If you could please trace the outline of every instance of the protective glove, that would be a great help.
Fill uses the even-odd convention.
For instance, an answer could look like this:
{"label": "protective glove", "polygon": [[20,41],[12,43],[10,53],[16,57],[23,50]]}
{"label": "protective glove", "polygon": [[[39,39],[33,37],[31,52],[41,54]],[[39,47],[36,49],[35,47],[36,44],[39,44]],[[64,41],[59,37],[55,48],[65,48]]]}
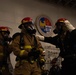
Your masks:
{"label": "protective glove", "polygon": [[40,51],[38,50],[35,49],[37,48],[32,48],[30,52],[29,51],[28,56],[31,56],[29,57],[33,56],[35,59],[39,57]]}
{"label": "protective glove", "polygon": [[32,48],[30,52],[29,51],[28,56],[34,56],[36,48]]}
{"label": "protective glove", "polygon": [[46,60],[44,59],[39,59],[39,64],[41,67],[45,64]]}
{"label": "protective glove", "polygon": [[44,41],[44,39],[45,37],[40,35],[36,35],[39,39],[40,41]]}
{"label": "protective glove", "polygon": [[36,50],[34,56],[35,60],[36,59],[39,57],[40,53],[40,51],[38,50]]}
{"label": "protective glove", "polygon": [[66,20],[64,21],[65,25],[70,32],[76,28],[67,20]]}

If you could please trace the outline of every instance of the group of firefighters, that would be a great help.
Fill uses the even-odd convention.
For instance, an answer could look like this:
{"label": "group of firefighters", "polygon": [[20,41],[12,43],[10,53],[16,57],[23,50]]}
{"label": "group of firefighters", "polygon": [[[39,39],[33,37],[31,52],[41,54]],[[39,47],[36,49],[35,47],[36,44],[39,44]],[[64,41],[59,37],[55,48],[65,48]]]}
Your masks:
{"label": "group of firefighters", "polygon": [[[56,23],[55,24],[55,28],[53,32],[58,35],[55,35],[57,36],[52,37],[36,36],[36,29],[34,27],[34,23],[32,22],[32,18],[28,17],[24,17],[26,18],[22,19],[21,23],[18,27],[21,31],[22,32],[18,32],[12,35],[14,36],[10,37],[10,32],[9,27],[1,26],[0,27],[0,75],[11,75],[15,74],[13,75],[43,75],[43,70],[44,72],[43,65],[44,65],[46,60],[45,59],[45,53],[44,49],[41,44],[40,41],[46,42],[50,43],[54,45],[58,48],[60,48],[60,51],[59,56],[65,59],[64,60],[62,63],[62,67],[61,70],[60,75],[76,75],[76,50],[75,52],[76,48],[76,30],[74,26],[73,28],[73,26],[67,19],[63,18],[58,19]],[[11,64],[10,57],[11,52],[13,52],[13,53],[16,57],[16,62],[14,70],[14,73],[12,74],[12,71],[11,73],[10,68],[13,68],[8,66],[12,65]]]}

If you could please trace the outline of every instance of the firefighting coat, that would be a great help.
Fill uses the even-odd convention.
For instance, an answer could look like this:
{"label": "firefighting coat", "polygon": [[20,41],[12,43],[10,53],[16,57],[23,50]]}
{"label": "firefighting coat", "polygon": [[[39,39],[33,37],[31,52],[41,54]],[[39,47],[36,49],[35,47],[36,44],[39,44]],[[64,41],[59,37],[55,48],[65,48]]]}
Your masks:
{"label": "firefighting coat", "polygon": [[44,41],[55,45],[56,47],[60,48],[60,54],[59,55],[64,58],[68,57],[72,57],[75,53],[76,56],[76,29],[71,32],[67,32],[67,33],[64,39],[61,39],[59,35],[57,35],[53,37],[45,37],[45,40]]}
{"label": "firefighting coat", "polygon": [[[35,49],[40,51],[40,56],[42,56],[41,59],[43,56],[43,52],[44,50],[41,44],[38,39],[37,37],[36,39],[37,43],[35,43],[35,40],[33,34],[31,37],[29,34],[25,33],[21,33],[19,34],[13,39],[12,46],[14,54],[18,57],[21,57],[23,59],[27,59],[28,58],[28,54],[31,50],[33,48],[37,48]],[[20,38],[20,34],[23,34],[21,35],[23,38],[23,44],[21,46],[21,44],[20,40],[21,42]],[[38,45],[35,45],[36,44]]]}

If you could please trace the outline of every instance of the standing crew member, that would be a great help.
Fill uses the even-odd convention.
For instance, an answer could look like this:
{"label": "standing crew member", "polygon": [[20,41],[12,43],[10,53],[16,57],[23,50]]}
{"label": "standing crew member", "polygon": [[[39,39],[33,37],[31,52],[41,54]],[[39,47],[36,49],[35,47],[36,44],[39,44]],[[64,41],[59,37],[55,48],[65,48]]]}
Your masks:
{"label": "standing crew member", "polygon": [[20,30],[21,28],[21,33],[16,33],[13,35],[13,39],[12,43],[13,51],[16,57],[16,62],[17,62],[15,66],[15,68],[14,75],[41,75],[41,70],[42,66],[44,63],[45,62],[44,57],[44,50],[41,44],[38,39],[38,38],[35,37],[36,29],[35,31],[34,26],[31,18],[29,17],[25,17],[23,20],[22,18],[21,25],[19,25]]}
{"label": "standing crew member", "polygon": [[[8,27],[5,27],[5,26],[0,26],[0,75],[12,75],[12,73],[10,71],[9,65],[11,65],[11,61],[10,61],[10,54],[13,51],[10,49],[10,42],[11,42],[11,38],[9,37],[10,32]],[[10,62],[8,63],[8,62]],[[9,63],[10,63],[10,64]]]}
{"label": "standing crew member", "polygon": [[42,37],[44,36],[39,37],[42,41],[43,39],[45,43],[46,42],[53,44],[57,47],[60,48],[60,52],[59,56],[60,56],[65,59],[64,60],[62,63],[62,69],[61,73],[63,73],[60,75],[76,75],[76,30],[74,26],[73,28],[73,26],[68,20],[64,18],[59,18],[61,19],[58,19],[55,25],[56,27],[54,31],[55,35],[56,33],[57,35],[53,37]]}

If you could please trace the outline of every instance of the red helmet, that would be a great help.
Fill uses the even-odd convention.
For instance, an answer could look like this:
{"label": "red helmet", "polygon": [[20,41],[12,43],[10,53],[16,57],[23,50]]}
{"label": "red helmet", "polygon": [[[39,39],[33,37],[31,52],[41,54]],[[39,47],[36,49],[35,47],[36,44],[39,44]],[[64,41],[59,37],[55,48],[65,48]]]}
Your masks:
{"label": "red helmet", "polygon": [[20,25],[19,26],[20,30],[22,28],[22,24],[28,23],[32,24],[32,18],[28,17],[24,17],[26,18],[23,18]]}
{"label": "red helmet", "polygon": [[4,26],[1,26],[0,28],[0,32],[5,32],[10,33],[9,28]]}
{"label": "red helmet", "polygon": [[60,20],[59,18],[55,24],[56,26],[59,25],[63,25],[62,22],[63,24],[65,20],[68,20],[64,18],[60,18]]}
{"label": "red helmet", "polygon": [[61,18],[56,21],[58,22],[63,22],[68,19],[62,18]]}

